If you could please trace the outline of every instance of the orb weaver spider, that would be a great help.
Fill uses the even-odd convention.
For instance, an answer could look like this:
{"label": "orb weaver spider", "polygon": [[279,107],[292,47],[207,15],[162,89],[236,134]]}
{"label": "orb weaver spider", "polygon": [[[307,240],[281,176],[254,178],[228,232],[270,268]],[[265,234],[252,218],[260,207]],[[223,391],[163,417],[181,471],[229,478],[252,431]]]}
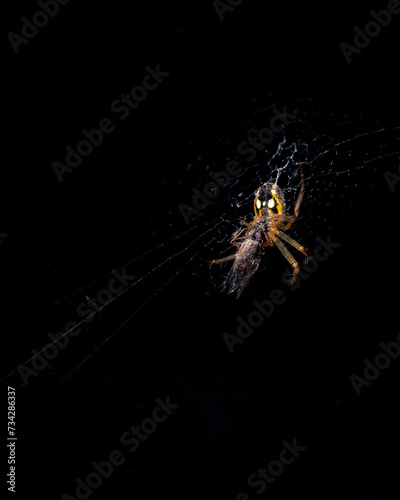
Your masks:
{"label": "orb weaver spider", "polygon": [[236,232],[230,243],[236,246],[237,250],[235,254],[220,259],[208,260],[200,259],[211,264],[218,264],[233,260],[235,260],[226,279],[219,287],[223,287],[223,291],[228,294],[236,291],[238,299],[258,268],[266,247],[275,245],[287,260],[293,268],[293,275],[291,280],[287,285],[294,286],[299,270],[299,264],[281,240],[289,244],[309,258],[313,258],[304,247],[285,233],[292,225],[298,217],[300,206],[305,192],[303,171],[300,166],[301,185],[300,190],[294,209],[293,215],[287,215],[285,199],[282,191],[276,183],[267,182],[258,188],[255,194],[254,205],[254,216],[253,221],[247,222],[239,218],[240,223],[245,226]]}

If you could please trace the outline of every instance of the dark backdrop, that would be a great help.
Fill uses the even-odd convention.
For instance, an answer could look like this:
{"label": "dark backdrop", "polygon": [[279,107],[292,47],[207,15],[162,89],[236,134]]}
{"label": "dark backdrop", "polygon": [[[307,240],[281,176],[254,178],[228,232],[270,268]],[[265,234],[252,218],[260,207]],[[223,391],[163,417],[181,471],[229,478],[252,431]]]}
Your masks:
{"label": "dark backdrop", "polygon": [[[338,44],[352,41],[355,26],[362,28],[371,20],[370,10],[387,9],[387,2],[276,3],[245,0],[220,20],[211,0],[200,2],[101,3],[88,0],[83,4],[70,1],[16,54],[7,38],[8,32],[21,33],[22,15],[30,19],[40,9],[34,1],[8,6],[4,30],[4,155],[1,184],[2,241],[0,247],[3,297],[2,376],[14,371],[2,384],[3,426],[5,430],[7,383],[17,390],[17,495],[59,499],[65,492],[77,499],[75,477],[84,481],[93,470],[91,463],[106,460],[113,449],[122,451],[126,461],[92,493],[91,498],[222,498],[283,498],[306,496],[314,498],[397,499],[399,458],[398,393],[399,361],[395,361],[357,395],[348,377],[363,374],[365,358],[373,362],[382,349],[378,344],[395,341],[398,334],[398,191],[392,192],[382,175],[340,179],[331,184],[337,194],[330,201],[343,213],[313,228],[309,244],[316,247],[316,237],[331,234],[342,246],[293,295],[278,281],[264,288],[261,280],[240,300],[216,292],[206,271],[190,259],[208,239],[200,239],[182,255],[170,259],[216,223],[210,210],[191,226],[185,224],[177,207],[191,200],[192,188],[208,179],[204,166],[186,169],[199,156],[213,159],[214,144],[221,135],[229,140],[218,147],[219,159],[241,140],[241,123],[249,119],[252,110],[274,103],[296,107],[306,98],[315,109],[315,127],[324,134],[328,116],[364,115],[373,129],[396,126],[399,109],[398,84],[399,15],[348,64]],[[59,333],[68,321],[79,321],[76,306],[108,284],[110,271],[162,244],[158,249],[126,267],[127,274],[145,278],[99,313],[57,358],[24,385],[16,368],[48,343],[48,332]],[[254,308],[252,301],[265,299],[273,288],[283,288],[288,300],[231,355],[221,335],[225,332],[235,333],[238,315],[245,319]],[[105,117],[113,117],[117,128],[60,184],[51,165],[65,159],[65,147],[81,141],[81,129],[94,129]],[[170,74],[123,122],[110,112],[111,102],[143,81],[147,65]],[[120,443],[120,435],[152,414],[156,399],[181,405],[133,454]],[[248,476],[279,457],[283,439],[307,448],[260,496],[247,483]],[[396,132],[368,142],[374,157],[390,142],[396,152]],[[358,135],[360,119],[346,128],[348,136]],[[396,155],[382,163],[396,174]],[[4,440],[1,465],[8,470]],[[285,266],[277,255],[274,261],[281,274]],[[353,155],[363,155],[360,144],[351,147]],[[319,211],[328,201],[322,197],[313,210]],[[86,284],[97,281],[92,287],[79,291]]]}

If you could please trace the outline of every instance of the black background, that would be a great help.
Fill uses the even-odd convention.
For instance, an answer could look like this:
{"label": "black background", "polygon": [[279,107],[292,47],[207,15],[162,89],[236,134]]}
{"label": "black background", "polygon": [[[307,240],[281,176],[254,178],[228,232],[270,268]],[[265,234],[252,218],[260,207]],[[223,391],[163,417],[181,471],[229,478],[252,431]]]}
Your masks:
{"label": "black background", "polygon": [[[85,478],[92,471],[91,462],[104,460],[114,448],[124,451],[125,462],[90,498],[210,498],[233,499],[243,490],[253,499],[260,496],[246,484],[249,475],[279,456],[283,440],[296,440],[308,449],[262,495],[282,499],[300,495],[315,498],[397,499],[400,436],[398,404],[399,360],[395,362],[357,396],[349,380],[350,373],[362,374],[364,357],[373,360],[380,351],[379,343],[397,339],[398,278],[398,192],[391,193],[381,174],[375,190],[362,184],[352,196],[352,207],[340,200],[348,216],[329,221],[330,230],[315,229],[315,234],[336,236],[343,244],[328,261],[279,308],[232,356],[221,338],[224,331],[235,332],[237,315],[247,316],[253,309],[252,300],[266,298],[270,290],[259,287],[239,300],[214,292],[209,281],[198,279],[184,259],[172,260],[110,305],[42,372],[25,387],[17,373],[2,382],[3,426],[6,430],[6,383],[16,388],[18,438],[17,489],[21,497],[61,498],[63,492],[75,496],[75,477]],[[394,125],[399,112],[398,59],[400,15],[348,65],[338,45],[343,41],[352,42],[354,25],[362,27],[370,20],[369,10],[386,8],[387,3],[274,3],[245,0],[221,22],[211,2],[124,3],[120,0],[109,3],[71,1],[15,55],[6,34],[20,32],[22,15],[30,18],[39,8],[31,1],[9,7],[4,30],[4,158],[1,179],[2,232],[9,235],[0,245],[3,300],[2,377],[45,345],[48,331],[60,332],[68,321],[77,320],[75,308],[86,297],[82,291],[56,305],[48,306],[149,250],[188,229],[176,207],[189,200],[199,174],[185,168],[198,155],[207,154],[214,137],[207,128],[240,137],[235,127],[245,116],[244,103],[254,98],[264,104],[268,95],[283,105],[305,97],[325,104],[327,113],[345,113],[350,108],[376,118],[378,124]],[[171,73],[125,121],[116,121],[116,130],[60,184],[50,164],[64,159],[64,146],[79,143],[82,128],[95,129],[102,118],[111,117],[110,103],[142,82],[147,64]],[[132,455],[118,442],[122,433],[151,415],[156,399],[168,396],[181,407]],[[129,274],[139,277],[190,243],[191,234],[126,267]],[[142,305],[146,304],[103,347],[93,350]],[[107,278],[87,290],[88,295],[107,285]],[[7,470],[5,450],[1,465]]]}

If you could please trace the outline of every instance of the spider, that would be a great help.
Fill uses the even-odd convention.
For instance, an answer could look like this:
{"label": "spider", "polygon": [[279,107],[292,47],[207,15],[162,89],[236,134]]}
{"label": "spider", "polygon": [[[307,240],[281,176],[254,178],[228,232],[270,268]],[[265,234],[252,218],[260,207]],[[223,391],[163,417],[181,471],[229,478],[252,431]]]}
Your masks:
{"label": "spider", "polygon": [[295,283],[299,269],[298,263],[281,240],[289,244],[309,258],[313,258],[304,247],[285,233],[292,225],[298,217],[300,206],[305,192],[303,171],[300,166],[301,185],[300,190],[294,209],[293,215],[287,215],[285,201],[283,193],[276,183],[266,182],[255,191],[254,208],[255,215],[251,222],[247,222],[239,218],[240,223],[245,226],[236,232],[230,243],[236,246],[237,250],[235,254],[220,259],[208,260],[202,260],[211,264],[218,264],[233,260],[235,260],[225,281],[220,286],[226,294],[236,292],[238,299],[249,282],[253,274],[257,271],[266,247],[275,245],[287,260],[293,268],[293,275],[291,281],[287,284],[292,287]]}

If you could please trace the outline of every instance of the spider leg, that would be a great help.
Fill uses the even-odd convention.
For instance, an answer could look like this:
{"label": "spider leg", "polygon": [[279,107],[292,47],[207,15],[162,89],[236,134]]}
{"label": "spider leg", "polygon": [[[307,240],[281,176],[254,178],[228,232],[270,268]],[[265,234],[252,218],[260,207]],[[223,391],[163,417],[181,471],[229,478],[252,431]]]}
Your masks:
{"label": "spider leg", "polygon": [[287,235],[283,232],[275,228],[271,227],[270,230],[277,236],[282,239],[302,253],[307,257],[311,259],[312,259],[312,255],[310,255],[308,251],[300,244],[296,241]]}
{"label": "spider leg", "polygon": [[294,221],[298,218],[300,206],[304,196],[305,189],[303,172],[301,167],[300,166],[301,182],[301,186],[299,195],[296,202],[294,210],[294,215],[290,216],[290,220],[285,224],[280,223],[279,225],[281,229],[285,231],[290,228]]}
{"label": "spider leg", "polygon": [[201,258],[197,258],[200,260],[207,263],[212,264],[218,264],[223,263],[228,261],[233,260],[236,258],[236,254],[234,254],[227,257],[221,258],[222,259],[206,260]]}
{"label": "spider leg", "polygon": [[233,244],[239,249],[241,245],[241,243],[237,243],[237,240],[244,240],[248,238],[248,236],[242,236],[244,237],[235,238],[231,243]]}
{"label": "spider leg", "polygon": [[298,199],[297,200],[294,211],[294,215],[296,219],[298,216],[300,207],[304,194],[305,191],[304,178],[303,172],[301,167],[300,166],[301,183],[301,187]]}
{"label": "spider leg", "polygon": [[298,272],[299,272],[299,266],[297,262],[293,256],[281,241],[277,238],[274,241],[274,243],[288,261],[293,268],[293,275],[291,280],[288,284],[289,286],[293,286],[295,284]]}
{"label": "spider leg", "polygon": [[247,227],[252,227],[254,224],[254,220],[252,223],[248,223],[248,222],[240,218],[238,214],[235,211],[235,214],[239,222]]}
{"label": "spider leg", "polygon": [[244,220],[240,218],[238,218],[239,222],[247,227],[251,227],[255,224],[253,223],[246,222],[245,220]]}
{"label": "spider leg", "polygon": [[275,214],[272,216],[275,224],[277,228],[284,230],[288,229],[290,226],[294,221],[294,216],[292,215]]}
{"label": "spider leg", "polygon": [[230,241],[230,244],[235,244],[235,240],[238,239],[239,235],[243,233],[243,231],[247,230],[247,229],[245,226],[243,229],[238,232],[236,236]]}
{"label": "spider leg", "polygon": [[268,232],[263,231],[263,236],[264,234],[265,242],[260,246],[264,247],[273,246],[273,241],[268,234]]}
{"label": "spider leg", "polygon": [[[197,259],[210,264],[218,264],[226,262],[231,260],[235,260],[236,254],[234,254],[220,259],[216,259],[208,260],[201,258]],[[238,249],[241,245],[237,243],[236,240],[246,239],[247,237],[248,236],[240,237],[239,236],[240,234],[248,228],[244,227],[237,235],[237,236],[230,241],[230,244],[234,244]]]}

